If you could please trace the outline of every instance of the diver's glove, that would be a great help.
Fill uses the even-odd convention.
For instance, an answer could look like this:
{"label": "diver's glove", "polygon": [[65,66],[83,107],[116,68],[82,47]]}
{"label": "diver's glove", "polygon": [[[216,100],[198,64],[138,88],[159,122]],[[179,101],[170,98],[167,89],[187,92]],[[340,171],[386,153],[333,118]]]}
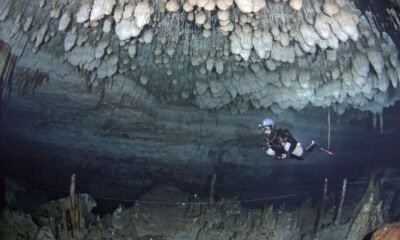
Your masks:
{"label": "diver's glove", "polygon": [[287,159],[287,157],[286,153],[281,154],[278,158],[278,159],[282,160]]}
{"label": "diver's glove", "polygon": [[270,148],[272,147],[268,144],[263,144],[263,150],[265,151],[269,149]]}

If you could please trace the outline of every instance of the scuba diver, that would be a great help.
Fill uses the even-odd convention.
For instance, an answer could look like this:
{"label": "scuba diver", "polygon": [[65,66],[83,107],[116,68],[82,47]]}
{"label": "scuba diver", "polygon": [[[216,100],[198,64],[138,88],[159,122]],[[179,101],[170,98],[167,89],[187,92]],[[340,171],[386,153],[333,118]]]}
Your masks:
{"label": "scuba diver", "polygon": [[312,141],[310,146],[305,149],[293,137],[287,129],[275,129],[275,124],[273,120],[267,118],[263,120],[262,125],[258,125],[262,128],[263,140],[264,138],[263,148],[268,156],[270,156],[278,160],[291,159],[304,160],[315,147],[320,145],[313,141]]}

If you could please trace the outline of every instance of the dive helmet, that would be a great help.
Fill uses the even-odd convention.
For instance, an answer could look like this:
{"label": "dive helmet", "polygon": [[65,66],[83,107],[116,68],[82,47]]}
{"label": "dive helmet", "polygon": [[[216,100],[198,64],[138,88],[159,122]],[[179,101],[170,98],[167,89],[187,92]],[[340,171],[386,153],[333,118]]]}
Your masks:
{"label": "dive helmet", "polygon": [[261,127],[269,127],[273,128],[275,123],[274,121],[269,118],[265,118],[260,126]]}

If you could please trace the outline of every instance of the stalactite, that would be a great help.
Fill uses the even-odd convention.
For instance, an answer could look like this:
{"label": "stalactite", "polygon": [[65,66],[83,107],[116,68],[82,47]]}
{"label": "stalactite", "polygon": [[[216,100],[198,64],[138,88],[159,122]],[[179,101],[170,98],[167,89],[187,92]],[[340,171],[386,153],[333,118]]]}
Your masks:
{"label": "stalactite", "polygon": [[[11,78],[14,68],[16,60],[16,57],[12,54],[10,46],[2,41],[0,41],[0,95],[1,93],[0,100],[0,117],[2,116],[3,110],[4,100],[7,92],[11,87]],[[3,171],[4,171],[3,161],[0,159],[0,214],[2,214],[2,210],[6,203],[5,194],[5,180]]]}
{"label": "stalactite", "polygon": [[134,98],[132,97],[127,93],[123,93],[120,100],[120,103],[124,105],[129,107],[133,107],[135,102],[134,103]]}
{"label": "stalactite", "polygon": [[345,196],[346,192],[347,179],[344,179],[343,183],[341,196],[339,205],[338,206],[336,216],[334,222],[335,226],[336,225],[340,224],[342,209]]}
{"label": "stalactite", "polygon": [[383,112],[380,112],[379,115],[380,130],[380,133],[383,134]]}
{"label": "stalactite", "polygon": [[2,111],[3,102],[4,100],[7,92],[11,87],[11,82],[13,73],[17,58],[16,56],[12,54],[11,47],[6,43],[2,41],[0,41],[0,91],[1,95],[0,100],[0,114]]}
{"label": "stalactite", "polygon": [[0,45],[0,73],[2,78],[3,78],[10,60],[11,54],[11,49],[9,45],[3,42],[1,42]]}
{"label": "stalactite", "polygon": [[87,70],[83,69],[81,75],[82,73],[82,79],[80,87],[82,90],[90,94],[92,86],[90,79],[91,77],[91,72]]}
{"label": "stalactite", "polygon": [[[49,80],[49,76],[47,73],[41,72],[37,70],[35,71],[29,68],[17,68],[15,76],[17,88],[17,95],[21,96],[26,94],[29,93],[33,96],[34,96],[34,90],[38,87],[42,85],[44,81],[48,82]],[[30,92],[27,91],[30,90]]]}
{"label": "stalactite", "polygon": [[107,81],[106,77],[105,79],[103,79],[99,80],[99,84],[97,90],[97,96],[101,97],[100,98],[100,101],[104,99],[105,95],[105,89]]}
{"label": "stalactite", "polygon": [[375,113],[373,113],[373,117],[372,121],[373,125],[373,130],[375,131],[376,130],[377,120],[377,114]]}

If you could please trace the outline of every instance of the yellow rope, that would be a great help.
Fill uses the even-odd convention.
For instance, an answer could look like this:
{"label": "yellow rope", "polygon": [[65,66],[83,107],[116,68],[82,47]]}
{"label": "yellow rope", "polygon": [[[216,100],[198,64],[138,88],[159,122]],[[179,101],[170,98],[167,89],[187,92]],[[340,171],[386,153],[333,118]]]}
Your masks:
{"label": "yellow rope", "polygon": [[331,121],[330,106],[328,109],[328,141],[327,148],[330,149],[331,133]]}

